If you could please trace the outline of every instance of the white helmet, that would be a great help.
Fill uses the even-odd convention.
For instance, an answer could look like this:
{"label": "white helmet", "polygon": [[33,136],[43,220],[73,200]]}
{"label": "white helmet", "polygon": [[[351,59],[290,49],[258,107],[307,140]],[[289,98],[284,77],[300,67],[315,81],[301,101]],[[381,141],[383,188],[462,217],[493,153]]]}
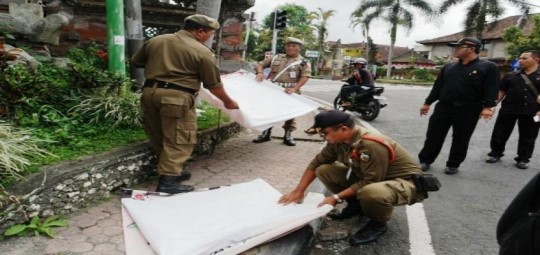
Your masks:
{"label": "white helmet", "polygon": [[352,62],[352,64],[363,64],[364,66],[367,65],[367,60],[363,58],[355,58]]}

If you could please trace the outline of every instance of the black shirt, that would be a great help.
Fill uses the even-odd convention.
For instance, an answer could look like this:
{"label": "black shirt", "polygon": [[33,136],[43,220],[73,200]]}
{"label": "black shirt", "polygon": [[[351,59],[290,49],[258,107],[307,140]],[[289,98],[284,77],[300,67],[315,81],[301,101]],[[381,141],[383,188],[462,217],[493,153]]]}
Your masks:
{"label": "black shirt", "polygon": [[437,78],[429,95],[424,102],[429,105],[438,100],[441,103],[459,106],[471,105],[476,104],[480,104],[484,107],[492,107],[496,105],[495,100],[496,100],[499,84],[500,76],[498,68],[493,62],[482,60],[478,58],[464,65],[460,61],[445,65]]}
{"label": "black shirt", "polygon": [[[540,111],[540,105],[536,101],[536,95],[532,90],[525,82],[521,76],[525,72],[511,72],[503,77],[501,81],[500,90],[504,91],[506,95],[502,102],[501,101],[502,106],[500,110],[501,113],[514,114],[521,114],[534,115],[538,111]],[[540,90],[540,68],[528,75],[527,76],[539,92]]]}
{"label": "black shirt", "polygon": [[354,74],[349,78],[347,79],[347,83],[351,85],[356,85],[373,87],[374,85],[373,81],[373,77],[370,72],[362,68],[357,70],[359,75],[355,74]]}

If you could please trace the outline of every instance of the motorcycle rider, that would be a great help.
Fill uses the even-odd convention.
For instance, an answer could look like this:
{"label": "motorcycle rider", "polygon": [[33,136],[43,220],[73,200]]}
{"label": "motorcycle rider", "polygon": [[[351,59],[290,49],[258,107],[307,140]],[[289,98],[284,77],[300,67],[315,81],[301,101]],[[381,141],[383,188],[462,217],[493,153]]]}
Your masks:
{"label": "motorcycle rider", "polygon": [[343,86],[340,91],[341,107],[347,107],[351,106],[350,98],[349,98],[352,93],[356,92],[357,94],[374,88],[373,76],[371,74],[367,69],[366,71],[367,60],[363,58],[355,58],[351,63],[355,69],[350,78],[346,80],[349,86]]}

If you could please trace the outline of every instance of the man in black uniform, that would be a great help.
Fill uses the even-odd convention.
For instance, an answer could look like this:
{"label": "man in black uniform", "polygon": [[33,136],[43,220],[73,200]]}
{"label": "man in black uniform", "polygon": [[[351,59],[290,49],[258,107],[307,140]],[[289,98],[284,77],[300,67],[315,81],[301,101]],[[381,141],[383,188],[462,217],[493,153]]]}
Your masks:
{"label": "man in black uniform", "polygon": [[[540,90],[540,71],[538,67],[540,59],[540,51],[534,50],[522,52],[519,61],[521,71],[509,73],[502,79],[498,99],[502,106],[499,112],[492,135],[490,143],[491,151],[488,155],[487,163],[493,163],[498,162],[503,155],[506,143],[512,132],[517,120],[519,135],[517,155],[515,159],[517,168],[524,169],[528,169],[529,160],[533,153],[535,145],[535,141],[538,135],[540,123],[535,121],[533,117],[540,118],[540,102],[537,102],[538,94]],[[530,85],[526,84],[530,81]],[[532,90],[536,88],[536,92]]]}
{"label": "man in black uniform", "polygon": [[440,152],[446,136],[451,126],[453,131],[452,143],[445,171],[446,174],[454,174],[458,172],[458,168],[466,157],[470,139],[480,117],[486,121],[492,118],[493,111],[492,107],[496,106],[496,100],[499,81],[499,70],[494,63],[479,59],[478,54],[483,44],[477,39],[465,37],[454,43],[449,43],[454,49],[453,56],[459,59],[459,61],[445,65],[437,78],[429,95],[420,109],[420,116],[427,115],[431,104],[438,100],[434,113],[430,117],[424,146],[418,155],[422,170],[427,171]]}

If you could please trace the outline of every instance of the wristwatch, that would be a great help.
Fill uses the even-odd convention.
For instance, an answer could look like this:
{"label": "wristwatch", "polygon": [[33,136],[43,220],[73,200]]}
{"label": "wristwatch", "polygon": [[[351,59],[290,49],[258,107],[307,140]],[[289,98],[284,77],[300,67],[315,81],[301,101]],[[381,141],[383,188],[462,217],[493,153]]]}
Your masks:
{"label": "wristwatch", "polygon": [[335,199],[337,203],[342,203],[343,201],[337,194],[333,194],[333,198]]}

